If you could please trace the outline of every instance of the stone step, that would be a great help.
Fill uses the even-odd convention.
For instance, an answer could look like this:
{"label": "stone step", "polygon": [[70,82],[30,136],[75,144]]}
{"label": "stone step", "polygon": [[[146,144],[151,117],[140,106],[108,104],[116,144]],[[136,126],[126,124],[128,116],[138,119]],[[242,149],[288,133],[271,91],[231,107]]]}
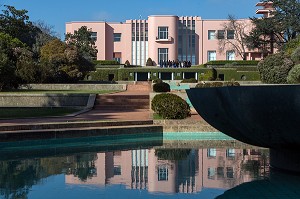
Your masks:
{"label": "stone step", "polygon": [[104,121],[98,122],[100,121],[82,122],[61,122],[53,123],[45,124],[47,123],[35,124],[26,124],[12,125],[8,125],[0,126],[0,135],[2,132],[11,131],[23,131],[27,130],[32,131],[36,130],[57,129],[77,128],[96,127],[101,127],[118,126],[139,125],[153,125],[153,120],[145,120],[143,121],[110,121],[102,122]]}
{"label": "stone step", "polygon": [[146,109],[148,112],[149,106],[150,105],[98,105],[94,106],[94,109],[111,110],[117,111],[117,110],[121,111],[126,110],[131,110],[142,109]]}
{"label": "stone step", "polygon": [[97,95],[96,99],[149,99],[149,95]]}
{"label": "stone step", "polygon": [[127,91],[149,91],[151,90],[151,86],[148,84],[132,84],[134,85],[129,84],[128,86],[127,84]]}

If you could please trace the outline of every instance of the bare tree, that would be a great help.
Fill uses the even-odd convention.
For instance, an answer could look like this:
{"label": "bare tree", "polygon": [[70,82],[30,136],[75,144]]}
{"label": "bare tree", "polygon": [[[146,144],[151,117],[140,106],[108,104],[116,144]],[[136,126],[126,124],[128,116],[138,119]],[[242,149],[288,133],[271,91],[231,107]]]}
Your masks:
{"label": "bare tree", "polygon": [[240,21],[237,20],[233,15],[229,15],[228,18],[228,22],[224,23],[223,25],[223,29],[218,31],[217,36],[219,48],[219,52],[224,52],[225,48],[227,50],[231,50],[238,54],[242,57],[243,60],[246,60],[246,56],[247,46],[245,40],[247,34],[246,33],[248,26],[248,24],[244,22]]}

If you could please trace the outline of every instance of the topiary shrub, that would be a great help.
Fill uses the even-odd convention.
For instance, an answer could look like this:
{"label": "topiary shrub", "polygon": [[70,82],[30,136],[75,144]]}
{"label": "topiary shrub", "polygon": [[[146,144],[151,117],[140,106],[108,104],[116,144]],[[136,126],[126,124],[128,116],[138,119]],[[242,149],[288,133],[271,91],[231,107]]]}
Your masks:
{"label": "topiary shrub", "polygon": [[202,82],[198,83],[195,87],[196,88],[206,88],[211,87],[211,83],[207,82]]}
{"label": "topiary shrub", "polygon": [[300,83],[300,64],[299,64],[297,65],[296,65],[290,70],[287,78],[287,82],[290,84],[296,84]]}
{"label": "topiary shrub", "polygon": [[164,82],[160,79],[157,79],[153,80],[154,85],[155,84],[157,83],[161,83]]}
{"label": "topiary shrub", "polygon": [[291,57],[292,61],[296,64],[300,64],[300,46],[296,49],[295,50],[292,54]]}
{"label": "topiary shrub", "polygon": [[170,85],[168,83],[162,82],[161,83],[157,83],[153,85],[153,91],[156,92],[170,92]]}
{"label": "topiary shrub", "polygon": [[191,112],[190,107],[187,102],[180,97],[174,94],[166,93],[161,93],[163,94],[159,94],[154,97],[151,103],[151,107],[153,111],[165,119],[184,119],[191,116]]}
{"label": "topiary shrub", "polygon": [[127,59],[126,62],[123,64],[128,67],[129,65],[130,67],[130,63]]}
{"label": "topiary shrub", "polygon": [[151,58],[149,57],[146,62],[146,66],[153,66],[153,62]]}
{"label": "topiary shrub", "polygon": [[273,54],[268,56],[263,60],[259,62],[258,66],[259,74],[260,72],[261,81],[265,83],[278,84],[283,84],[287,83],[287,77],[289,72],[293,66],[293,61],[284,55],[284,53],[276,53],[278,54]]}
{"label": "topiary shrub", "polygon": [[188,79],[184,79],[180,82],[183,83],[197,83],[198,81],[194,78],[190,78]]}

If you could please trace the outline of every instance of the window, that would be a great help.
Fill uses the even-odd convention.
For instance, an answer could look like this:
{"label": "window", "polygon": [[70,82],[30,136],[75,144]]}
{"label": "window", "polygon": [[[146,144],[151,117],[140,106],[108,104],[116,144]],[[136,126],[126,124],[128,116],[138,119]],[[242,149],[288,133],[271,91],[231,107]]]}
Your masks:
{"label": "window", "polygon": [[91,32],[91,38],[95,43],[97,40],[97,32]]}
{"label": "window", "polygon": [[217,178],[220,179],[224,178],[224,167],[217,167]]}
{"label": "window", "polygon": [[158,168],[158,181],[168,181],[168,169],[167,165],[159,165]]}
{"label": "window", "polygon": [[168,59],[168,48],[158,48],[158,60],[159,62],[157,63],[160,63],[160,61],[167,61]]}
{"label": "window", "polygon": [[235,52],[233,51],[227,51],[226,54],[226,59],[229,60],[235,60]]}
{"label": "window", "polygon": [[120,42],[121,40],[121,33],[114,33],[114,42]]}
{"label": "window", "polygon": [[115,165],[114,168],[114,175],[121,175],[121,166],[119,165]]}
{"label": "window", "polygon": [[234,176],[234,174],[233,167],[227,167],[226,170],[226,174],[227,178],[233,178]]}
{"label": "window", "polygon": [[216,149],[214,148],[209,148],[207,151],[207,157],[216,157]]}
{"label": "window", "polygon": [[208,51],[208,61],[212,61],[216,60],[216,51]]}
{"label": "window", "polygon": [[225,39],[225,30],[218,30],[217,33],[217,38],[220,39]]}
{"label": "window", "polygon": [[215,38],[215,30],[208,30],[208,40],[214,40]]}
{"label": "window", "polygon": [[208,179],[214,179],[216,171],[215,172],[215,168],[208,168]]}
{"label": "window", "polygon": [[234,37],[235,31],[233,30],[227,30],[227,39],[234,39]]}
{"label": "window", "polygon": [[226,152],[226,156],[229,157],[235,157],[235,149],[227,149]]}
{"label": "window", "polygon": [[168,27],[158,27],[158,39],[168,39]]}

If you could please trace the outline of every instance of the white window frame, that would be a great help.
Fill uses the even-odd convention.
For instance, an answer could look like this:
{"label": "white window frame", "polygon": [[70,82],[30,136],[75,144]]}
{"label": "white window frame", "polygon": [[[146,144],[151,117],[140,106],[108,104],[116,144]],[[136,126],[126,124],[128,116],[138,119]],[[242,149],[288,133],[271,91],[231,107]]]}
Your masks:
{"label": "white window frame", "polygon": [[168,61],[168,48],[158,48],[158,63],[160,63],[160,61]]}
{"label": "white window frame", "polygon": [[226,51],[226,60],[235,60],[235,51],[231,50],[230,51]]}
{"label": "white window frame", "polygon": [[208,30],[208,40],[215,40],[216,36],[216,31],[214,30]]}
{"label": "white window frame", "polygon": [[217,58],[216,51],[209,51],[207,52],[208,60],[209,61],[215,61]]}
{"label": "white window frame", "polygon": [[161,40],[167,40],[168,38],[168,27],[166,26],[159,26],[158,29],[158,39]]}

